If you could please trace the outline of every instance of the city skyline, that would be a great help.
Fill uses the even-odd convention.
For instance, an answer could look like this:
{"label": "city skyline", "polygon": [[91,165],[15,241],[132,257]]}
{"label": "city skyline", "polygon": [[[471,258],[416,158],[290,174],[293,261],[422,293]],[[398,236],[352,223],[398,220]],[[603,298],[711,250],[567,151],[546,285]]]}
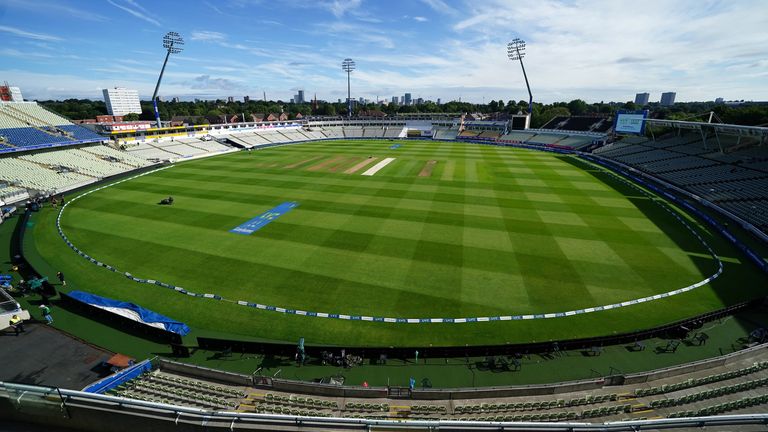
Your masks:
{"label": "city skyline", "polygon": [[[5,0],[0,6],[0,53],[7,59],[0,68],[0,79],[21,88],[28,99],[100,98],[103,88],[122,87],[137,89],[142,99],[148,99],[163,60],[162,35],[167,31],[177,31],[186,39],[185,51],[170,60],[160,94],[164,100],[223,99],[234,95],[289,101],[300,88],[322,100],[346,99],[346,77],[338,65],[345,56],[358,63],[351,77],[353,98],[384,99],[410,92],[414,99],[479,102],[494,99],[528,100],[520,67],[506,58],[506,42],[517,36],[527,41],[526,64],[535,101],[546,103],[582,99],[588,102],[631,101],[638,90],[656,94],[672,90],[679,94],[678,102],[724,99],[768,100],[768,77],[765,44],[768,39],[768,3],[753,1],[699,3],[654,1],[628,15],[626,2],[545,1],[523,6],[495,0],[479,5],[473,2],[435,0],[380,2],[369,0],[270,3],[254,0],[184,3],[172,0],[153,5],[144,0],[108,0],[104,2],[42,0],[33,4],[19,0]],[[734,25],[746,31],[733,32]]]}

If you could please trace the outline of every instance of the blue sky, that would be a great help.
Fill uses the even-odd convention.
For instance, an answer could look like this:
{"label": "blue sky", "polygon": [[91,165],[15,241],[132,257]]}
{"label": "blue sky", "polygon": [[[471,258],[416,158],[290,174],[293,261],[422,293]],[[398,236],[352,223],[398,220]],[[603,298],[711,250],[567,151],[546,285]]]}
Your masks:
{"label": "blue sky", "polygon": [[27,99],[80,97],[100,99],[100,88],[121,86],[138,89],[142,98],[150,98],[164,55],[161,42],[164,32],[175,31],[185,37],[185,51],[170,60],[160,92],[164,98],[260,97],[264,91],[269,99],[289,100],[298,88],[321,99],[335,100],[346,96],[346,77],[339,65],[346,56],[354,59],[358,66],[352,77],[352,96],[387,99],[407,92],[422,98],[480,102],[492,99],[528,99],[519,65],[506,59],[506,42],[517,36],[527,41],[528,53],[524,60],[536,101],[549,102],[581,98],[590,102],[632,100],[636,92],[649,91],[654,102],[662,91],[677,91],[679,101],[726,99],[768,100],[768,1],[649,0],[641,2],[625,0],[604,1],[422,0],[321,0],[317,1],[215,0],[195,1],[103,0],[0,0],[0,79],[21,87]]}

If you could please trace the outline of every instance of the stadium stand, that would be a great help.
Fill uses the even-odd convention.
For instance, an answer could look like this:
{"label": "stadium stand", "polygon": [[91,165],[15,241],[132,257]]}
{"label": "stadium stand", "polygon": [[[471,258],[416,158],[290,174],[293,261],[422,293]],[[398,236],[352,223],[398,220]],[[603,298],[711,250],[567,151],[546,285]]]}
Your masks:
{"label": "stadium stand", "polygon": [[739,141],[734,137],[718,137],[724,152],[714,150],[715,138],[709,137],[706,142],[698,131],[678,134],[667,135],[654,140],[643,137],[627,137],[615,143],[596,149],[594,153],[621,162],[658,177],[718,205],[752,224],[764,232],[768,232],[768,153],[768,148],[748,139]]}
{"label": "stadium stand", "polygon": [[[384,135],[384,137],[389,138],[396,138],[401,136],[403,132],[404,127],[392,126],[387,126]],[[446,139],[454,139],[452,138],[443,138]],[[455,133],[454,136],[455,138]]]}
{"label": "stadium stand", "polygon": [[359,138],[363,137],[363,129],[362,127],[350,126],[345,126],[344,128],[343,126],[344,135],[345,137],[352,138]]}
{"label": "stadium stand", "polygon": [[594,132],[606,132],[612,127],[612,123],[610,117],[578,116],[556,116],[540,128],[545,129],[573,131]]}
{"label": "stadium stand", "polygon": [[433,128],[433,138],[440,140],[454,140],[459,133],[457,128]]}
{"label": "stadium stand", "polygon": [[[757,347],[726,362],[714,361],[715,366],[663,370],[626,376],[629,384],[607,385],[602,379],[540,387],[532,386],[489,390],[489,398],[463,397],[460,389],[450,396],[391,400],[378,389],[370,389],[370,396],[364,396],[365,391],[354,392],[336,391],[318,387],[318,393],[296,393],[282,389],[282,385],[292,386],[289,382],[279,383],[268,380],[266,386],[251,387],[249,378],[205,369],[199,373],[196,366],[190,366],[165,360],[155,361],[152,369],[116,386],[104,388],[106,394],[144,401],[213,410],[235,409],[240,412],[300,416],[414,420],[446,420],[496,422],[616,421],[666,417],[671,418],[711,415],[729,412],[741,413],[762,412],[768,400],[764,390],[768,385],[768,361],[764,359],[764,347]],[[631,383],[638,379],[650,379],[639,386]],[[311,390],[311,386],[301,386],[306,390]],[[656,373],[661,378],[651,379]]]}
{"label": "stadium stand", "polygon": [[0,158],[0,182],[7,184],[5,188],[0,189],[0,194],[6,202],[18,201],[37,194],[57,193],[97,181],[103,178],[151,165],[148,161],[126,152],[119,151],[105,146],[93,146],[89,147],[47,150],[24,154],[18,156],[10,155]]}
{"label": "stadium stand", "polygon": [[543,144],[555,144],[566,137],[565,135],[558,135],[542,133],[539,133],[529,139],[525,142],[531,142]]}
{"label": "stadium stand", "polygon": [[75,144],[85,142],[104,141],[103,137],[83,127],[73,124],[63,117],[47,110],[34,102],[2,102],[0,106],[0,135],[3,139],[0,145],[0,152],[7,152],[25,150],[37,148]]}
{"label": "stadium stand", "polygon": [[140,400],[207,409],[229,410],[237,408],[242,398],[246,396],[246,392],[240,388],[224,385],[211,383],[200,380],[188,378],[157,370],[145,373],[130,381],[108,391],[107,394]]}

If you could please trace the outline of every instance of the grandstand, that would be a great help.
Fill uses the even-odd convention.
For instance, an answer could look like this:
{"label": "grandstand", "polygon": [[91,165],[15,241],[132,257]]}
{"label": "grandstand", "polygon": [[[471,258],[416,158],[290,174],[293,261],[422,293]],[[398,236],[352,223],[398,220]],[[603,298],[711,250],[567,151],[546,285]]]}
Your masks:
{"label": "grandstand", "polygon": [[103,137],[83,127],[74,124],[65,118],[46,109],[34,102],[1,102],[0,107],[0,149],[0,153],[5,152],[23,151],[41,148],[104,141]]}
{"label": "grandstand", "polygon": [[613,127],[613,119],[608,116],[556,116],[540,128],[545,129],[571,131],[594,132],[601,133],[606,133]]}
{"label": "grandstand", "polygon": [[764,232],[768,232],[768,160],[768,148],[760,145],[758,140],[753,138],[739,139],[732,136],[718,136],[718,141],[723,151],[713,148],[714,137],[707,138],[697,131],[684,132],[666,134],[656,139],[641,137],[629,137],[595,150],[595,154],[615,160],[667,181],[715,204],[749,222]]}
{"label": "grandstand", "polygon": [[0,157],[0,181],[7,186],[0,189],[0,197],[7,202],[20,201],[34,195],[59,193],[97,181],[104,178],[151,165],[146,159],[134,156],[130,153],[116,150],[106,146],[97,145],[88,147],[43,150],[33,153],[24,153],[14,157]]}
{"label": "grandstand", "polygon": [[[603,378],[543,386],[502,387],[489,390],[441,390],[417,389],[406,398],[389,394],[389,389],[300,384],[288,380],[266,379],[258,383],[254,377],[193,368],[166,361],[153,361],[155,367],[100,392],[129,404],[141,403],[154,409],[197,410],[205,415],[236,410],[242,414],[378,421],[472,422],[473,426],[493,428],[496,422],[595,422],[640,421],[653,417],[672,419],[727,414],[765,413],[768,368],[763,344],[754,349],[708,365],[655,372],[622,375],[622,384]],[[234,128],[209,136],[186,136],[130,142],[123,151],[104,145],[86,145],[10,153],[0,158],[0,201],[15,202],[37,194],[57,193],[165,161],[176,161],[236,151],[233,147],[256,148],[316,140],[344,138],[393,138],[402,136],[407,127],[382,121],[367,121],[356,125],[343,122],[308,122],[300,126],[260,128]],[[669,134],[659,138],[629,137],[595,150],[594,154],[631,166],[683,188],[709,200],[764,229],[768,168],[768,155],[756,140],[720,137],[721,152],[698,133]],[[580,149],[591,145],[600,134],[557,129],[514,131],[476,128],[462,131],[438,122],[431,129],[433,139],[506,144],[521,143],[537,146]],[[512,355],[502,359],[486,359],[484,368],[510,367]],[[101,403],[100,395],[73,394],[69,397],[82,398],[84,405]],[[0,382],[0,401],[4,384]]]}

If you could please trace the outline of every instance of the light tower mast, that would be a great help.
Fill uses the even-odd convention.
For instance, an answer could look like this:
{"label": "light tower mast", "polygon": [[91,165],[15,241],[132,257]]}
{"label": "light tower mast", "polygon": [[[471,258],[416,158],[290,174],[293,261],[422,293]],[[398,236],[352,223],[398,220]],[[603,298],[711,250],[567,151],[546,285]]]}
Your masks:
{"label": "light tower mast", "polygon": [[350,84],[350,75],[353,70],[355,70],[356,66],[355,62],[350,58],[345,58],[342,63],[342,69],[347,72],[348,78],[348,95],[347,99],[348,105],[348,118],[351,119],[352,113],[351,87]]}
{"label": "light tower mast", "polygon": [[161,127],[161,123],[159,111],[157,104],[157,96],[159,88],[164,72],[170,54],[175,54],[180,53],[183,49],[184,42],[182,37],[176,32],[168,32],[163,38],[163,47],[167,49],[167,53],[154,91],[152,98],[155,115],[157,126],[159,129]]}
{"label": "light tower mast", "polygon": [[529,114],[532,114],[532,95],[526,72],[524,66],[523,62],[523,58],[525,54],[525,49],[526,45],[525,41],[518,38],[514,38],[507,46],[507,53],[510,60],[519,60],[522,70],[526,84],[529,95]]}

